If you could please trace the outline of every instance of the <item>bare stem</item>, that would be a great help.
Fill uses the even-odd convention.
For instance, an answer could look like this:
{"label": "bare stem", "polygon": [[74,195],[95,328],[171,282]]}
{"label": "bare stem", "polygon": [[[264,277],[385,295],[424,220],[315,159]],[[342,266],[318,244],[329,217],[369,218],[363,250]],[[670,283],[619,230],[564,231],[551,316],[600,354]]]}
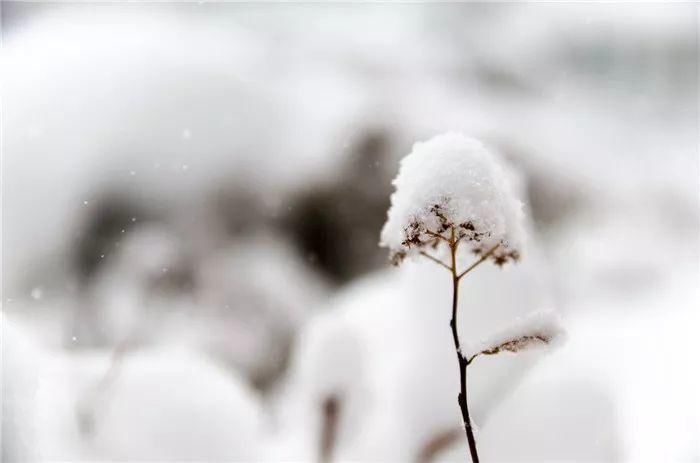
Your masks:
{"label": "bare stem", "polygon": [[[497,244],[490,249],[478,260],[471,265],[457,276],[458,280],[474,269],[479,265],[488,259],[496,250],[501,244]],[[452,252],[456,252],[456,245],[454,251]]]}
{"label": "bare stem", "polygon": [[438,233],[433,232],[429,230],[426,230],[425,233],[433,237],[444,241],[449,244],[452,242],[449,239],[442,235]]}
{"label": "bare stem", "polygon": [[452,271],[451,267],[446,264],[440,260],[423,251],[420,251],[420,255],[421,255],[429,259],[445,268],[450,271]]}
{"label": "bare stem", "polygon": [[458,402],[461,411],[472,463],[479,463],[479,459],[473,430],[469,413],[467,393],[467,366],[475,359],[476,355],[467,358],[462,352],[457,327],[459,285],[460,279],[485,261],[496,251],[500,244],[493,246],[476,261],[460,274],[457,270],[457,250],[461,239],[456,236],[455,227],[452,225],[450,239],[436,233],[428,232],[429,235],[447,242],[450,249],[451,265],[446,264],[440,260],[421,250],[420,254],[447,269],[451,272],[453,285],[452,314],[450,325],[458,361],[460,377],[460,392],[458,396]]}
{"label": "bare stem", "polygon": [[[451,268],[453,287],[452,312],[452,317],[450,322],[455,348],[457,354],[460,377],[460,392],[458,396],[458,401],[462,414],[463,422],[471,456],[472,463],[479,463],[479,459],[474,435],[469,414],[467,394],[467,375],[466,377],[468,363],[467,359],[462,352],[457,329],[457,319],[459,280],[468,271],[476,266],[479,262],[475,263],[471,268],[459,275],[457,273],[456,255],[458,242],[455,238],[455,230],[452,226],[450,244],[451,258]],[[482,263],[488,256],[488,253],[481,260]]]}

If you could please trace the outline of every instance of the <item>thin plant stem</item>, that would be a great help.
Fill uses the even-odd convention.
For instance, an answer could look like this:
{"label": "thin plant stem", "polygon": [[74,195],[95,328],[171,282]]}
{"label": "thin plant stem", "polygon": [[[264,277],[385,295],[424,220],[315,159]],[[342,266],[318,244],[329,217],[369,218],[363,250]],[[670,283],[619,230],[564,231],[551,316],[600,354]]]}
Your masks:
{"label": "thin plant stem", "polygon": [[450,249],[451,266],[425,252],[421,251],[421,255],[449,270],[452,276],[453,289],[452,310],[450,325],[458,361],[460,376],[460,392],[458,396],[458,402],[462,415],[463,423],[468,443],[472,463],[479,463],[479,459],[473,430],[469,413],[467,389],[467,368],[477,355],[468,358],[462,353],[457,327],[457,322],[459,291],[459,281],[463,277],[489,258],[496,250],[500,244],[493,246],[476,261],[461,273],[457,269],[457,251],[461,238],[456,237],[455,227],[452,225],[450,239],[435,233],[429,232],[430,235],[446,241]]}
{"label": "thin plant stem", "polygon": [[428,230],[427,232],[426,230],[426,234],[435,238],[438,239],[445,241],[446,243],[450,243],[451,242],[449,239],[442,235],[438,233],[433,232]]}
{"label": "thin plant stem", "polygon": [[439,259],[423,251],[420,251],[420,255],[421,255],[429,259],[445,268],[450,271],[451,271],[451,267],[446,264]]}
{"label": "thin plant stem", "polygon": [[[458,275],[457,270],[456,255],[458,243],[455,237],[455,230],[452,226],[450,244],[451,262],[451,268],[453,287],[452,310],[452,317],[450,323],[456,352],[458,360],[460,379],[460,392],[458,396],[458,401],[462,414],[463,422],[468,443],[472,463],[479,463],[479,459],[469,413],[467,394],[467,369],[468,363],[466,358],[462,352],[457,327],[458,300],[459,290],[459,281],[466,271]],[[484,256],[481,260],[472,266],[473,268],[489,256]]]}
{"label": "thin plant stem", "polygon": [[[474,269],[482,263],[492,255],[496,250],[500,244],[496,244],[483,255],[480,259],[475,262],[465,270],[458,275],[457,278],[458,280]],[[455,244],[455,253],[456,251],[456,242]]]}

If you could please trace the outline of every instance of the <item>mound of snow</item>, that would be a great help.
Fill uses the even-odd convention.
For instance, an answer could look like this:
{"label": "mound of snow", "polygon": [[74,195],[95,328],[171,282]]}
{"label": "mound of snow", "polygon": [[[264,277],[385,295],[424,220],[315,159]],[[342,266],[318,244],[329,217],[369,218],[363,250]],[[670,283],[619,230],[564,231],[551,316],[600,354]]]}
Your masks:
{"label": "mound of snow", "polygon": [[[104,382],[105,373],[109,368],[109,358],[102,354],[56,355],[43,367],[37,403],[36,421],[39,457],[48,460],[141,460],[182,461],[249,460],[257,454],[262,415],[257,396],[237,377],[216,367],[203,357],[183,349],[163,348],[157,350],[133,352],[122,360],[121,365],[109,381]],[[87,402],[90,408],[90,426],[86,428],[85,413]]]}

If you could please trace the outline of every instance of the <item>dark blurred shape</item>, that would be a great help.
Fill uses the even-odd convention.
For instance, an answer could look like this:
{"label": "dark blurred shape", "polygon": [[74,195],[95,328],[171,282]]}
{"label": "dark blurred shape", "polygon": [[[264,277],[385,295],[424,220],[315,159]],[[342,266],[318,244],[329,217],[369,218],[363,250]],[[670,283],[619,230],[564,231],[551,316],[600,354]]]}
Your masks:
{"label": "dark blurred shape", "polygon": [[429,463],[436,460],[436,457],[442,452],[448,449],[457,442],[462,436],[463,432],[459,427],[439,432],[432,436],[421,448],[415,461],[418,463]]}
{"label": "dark blurred shape", "polygon": [[549,176],[542,172],[533,169],[527,172],[528,179],[527,195],[533,220],[538,227],[543,228],[554,224],[571,215],[582,207],[582,200],[572,185],[568,185],[559,177]]}
{"label": "dark blurred shape", "polygon": [[482,61],[475,66],[472,71],[480,83],[490,91],[499,92],[516,96],[536,96],[540,90],[522,76],[521,76],[504,67],[486,61]]}
{"label": "dark blurred shape", "polygon": [[106,192],[98,199],[86,218],[86,222],[83,228],[78,232],[73,254],[73,264],[80,281],[84,283],[90,280],[113,251],[115,246],[137,223],[141,224],[146,219],[146,215],[139,203],[120,192]]}
{"label": "dark blurred shape", "polygon": [[324,463],[328,463],[332,461],[333,451],[336,445],[338,430],[338,425],[341,409],[340,399],[336,395],[331,395],[322,402],[322,421],[319,454],[319,462]]}
{"label": "dark blurred shape", "polygon": [[264,202],[261,192],[240,185],[234,181],[229,185],[221,185],[212,193],[213,211],[216,217],[227,236],[232,237],[240,237],[244,235],[254,235],[256,231],[272,226],[276,211]]}
{"label": "dark blurred shape", "polygon": [[384,222],[389,204],[391,173],[393,165],[389,166],[391,144],[389,134],[382,130],[373,130],[366,133],[352,149],[341,171],[343,176],[333,184],[301,193],[294,199],[290,214],[285,219],[285,225],[302,254],[307,256],[307,260],[337,283],[341,283],[379,266],[386,261],[385,255],[377,250],[378,235]]}
{"label": "dark blurred shape", "polygon": [[552,166],[538,160],[530,151],[515,144],[500,140],[490,140],[523,177],[526,187],[524,200],[527,204],[534,223],[541,230],[555,225],[585,207],[585,202],[579,190],[579,184],[560,170],[555,170]]}

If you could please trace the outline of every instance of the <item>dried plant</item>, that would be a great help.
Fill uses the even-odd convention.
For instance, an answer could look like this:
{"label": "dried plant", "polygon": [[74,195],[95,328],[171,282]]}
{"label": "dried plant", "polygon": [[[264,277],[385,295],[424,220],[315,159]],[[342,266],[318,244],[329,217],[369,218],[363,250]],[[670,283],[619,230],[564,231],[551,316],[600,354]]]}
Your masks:
{"label": "dried plant", "polygon": [[[460,280],[489,259],[499,266],[519,260],[524,233],[522,203],[516,197],[509,173],[495,155],[486,150],[479,141],[456,134],[445,134],[415,145],[411,153],[402,160],[400,171],[393,183],[396,187],[387,221],[382,231],[381,244],[391,250],[390,260],[397,266],[409,256],[419,256],[428,259],[449,271],[452,281],[452,301],[450,326],[458,362],[460,381],[458,399],[472,463],[478,463],[479,459],[469,408],[468,395],[467,368],[478,355],[494,355],[501,352],[517,352],[535,344],[548,343],[554,335],[542,324],[529,332],[530,325],[521,326],[496,342],[488,343],[472,353],[467,352],[461,344],[457,326]],[[459,263],[470,254],[477,256],[473,263],[462,269]]]}
{"label": "dried plant", "polygon": [[531,335],[524,335],[514,339],[508,340],[494,347],[481,351],[470,358],[469,362],[479,355],[494,355],[504,351],[515,353],[540,343],[547,344],[552,340],[552,337],[548,335],[533,334]]}
{"label": "dried plant", "polygon": [[[443,233],[447,232],[449,237],[446,237],[441,233],[437,233],[438,239],[443,240],[449,248],[450,263],[447,264],[425,251],[419,253],[447,269],[448,269],[452,277],[453,292],[450,325],[459,367],[460,381],[460,391],[458,395],[458,400],[471,457],[473,463],[478,463],[479,459],[468,403],[467,367],[476,356],[467,358],[462,349],[457,327],[457,323],[459,296],[459,283],[461,279],[483,262],[491,258],[500,266],[509,259],[518,259],[510,253],[501,253],[494,257],[495,253],[501,245],[500,243],[483,252],[480,252],[481,256],[471,265],[462,271],[457,270],[457,252],[461,241],[466,238],[467,241],[476,241],[475,235],[459,234],[457,226],[446,221],[447,229]],[[424,244],[411,243],[412,246],[424,246]]]}

